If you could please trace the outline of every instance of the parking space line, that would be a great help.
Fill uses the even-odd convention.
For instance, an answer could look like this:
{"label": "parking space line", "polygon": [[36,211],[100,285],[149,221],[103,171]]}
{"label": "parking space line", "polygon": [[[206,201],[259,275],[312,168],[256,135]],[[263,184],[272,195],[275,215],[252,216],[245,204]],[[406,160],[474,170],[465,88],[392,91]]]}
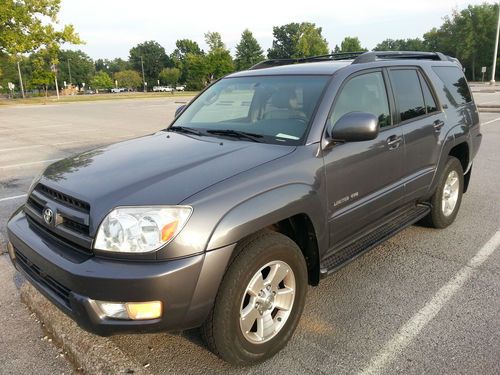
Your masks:
{"label": "parking space line", "polygon": [[10,151],[23,150],[21,149],[37,148],[45,146],[43,145],[30,145],[28,146],[22,146],[10,148],[0,149],[0,152]]}
{"label": "parking space line", "polygon": [[5,169],[13,168],[18,167],[26,166],[31,165],[44,163],[53,162],[60,160],[62,159],[60,158],[58,159],[51,159],[39,161],[31,162],[16,164],[9,165],[5,166],[0,166],[0,170]]}
{"label": "parking space line", "polygon": [[486,125],[500,120],[500,117],[497,118],[480,124],[482,125]]}
{"label": "parking space line", "polygon": [[4,198],[0,198],[0,202],[1,202],[17,199],[23,198],[27,196],[27,194],[23,194],[21,195],[13,196]]}
{"label": "parking space line", "polygon": [[382,349],[371,359],[370,364],[359,373],[361,375],[372,375],[385,373],[386,368],[413,340],[420,332],[440,311],[444,306],[471,277],[477,270],[493,253],[500,244],[500,230],[498,230],[490,239],[462,269],[457,272],[453,278],[448,281],[423,308],[401,327],[396,335],[382,347]]}

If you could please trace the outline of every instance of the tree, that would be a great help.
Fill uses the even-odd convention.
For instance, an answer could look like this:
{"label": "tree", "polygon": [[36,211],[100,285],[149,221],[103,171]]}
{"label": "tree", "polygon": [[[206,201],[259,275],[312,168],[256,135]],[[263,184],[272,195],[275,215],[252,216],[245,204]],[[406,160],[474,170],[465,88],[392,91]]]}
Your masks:
{"label": "tree", "polygon": [[200,90],[206,86],[207,80],[207,75],[209,74],[209,70],[206,57],[202,55],[189,53],[185,57],[185,65],[187,73],[186,78],[186,85],[189,90]]}
{"label": "tree", "polygon": [[208,31],[208,32],[204,34],[206,43],[209,47],[210,52],[211,51],[219,49],[224,49],[226,48],[223,42],[222,41],[221,34],[217,32],[212,32]]}
{"label": "tree", "polygon": [[340,48],[336,45],[334,52],[337,53],[356,52],[367,51],[367,49],[362,47],[360,41],[358,37],[351,37],[347,36],[342,40]]}
{"label": "tree", "polygon": [[320,55],[324,55],[329,53],[328,44],[325,38],[322,37],[322,27],[316,27],[314,23],[302,23],[299,28],[300,34],[296,48],[296,52],[292,57],[307,57]]}
{"label": "tree", "polygon": [[93,60],[86,54],[80,50],[75,51],[71,50],[61,50],[57,52],[58,70],[58,79],[62,82],[67,82],[67,84],[80,85],[84,83],[88,84],[92,78],[95,72],[95,68]]}
{"label": "tree", "polygon": [[114,79],[118,82],[118,86],[127,88],[130,90],[135,89],[141,86],[142,86],[142,79],[138,72],[137,72],[133,70],[126,70],[124,71],[118,72],[114,74]]}
{"label": "tree", "polygon": [[129,53],[129,60],[134,70],[142,72],[141,56],[143,64],[145,79],[149,86],[155,85],[158,78],[159,74],[163,68],[173,66],[173,64],[169,57],[166,55],[165,50],[160,44],[154,41],[146,41],[146,42],[139,44],[131,49]]}
{"label": "tree", "polygon": [[106,59],[97,59],[95,62],[95,71],[105,71],[110,76],[117,72],[131,69],[131,64],[127,61],[120,58],[116,58],[112,60]]}
{"label": "tree", "polygon": [[113,81],[109,75],[105,72],[104,71],[100,71],[95,74],[90,83],[90,84],[93,88],[100,89],[109,89],[113,87]]}
{"label": "tree", "polygon": [[273,27],[273,34],[274,38],[272,43],[272,47],[268,50],[268,59],[297,58],[319,55],[328,54],[328,45],[326,39],[322,38],[322,27],[316,27],[314,23],[304,22],[300,24],[296,23],[292,23],[281,26],[277,26]]}
{"label": "tree", "polygon": [[242,34],[241,39],[239,43],[236,47],[236,52],[235,65],[237,70],[243,70],[247,69],[256,64],[264,59],[263,51],[257,40],[256,40],[251,32],[247,29],[245,29]]}
{"label": "tree", "polygon": [[30,79],[26,81],[28,87],[44,88],[46,97],[48,88],[54,83],[54,73],[50,70],[51,60],[52,60],[50,52],[46,49],[42,49],[31,55],[29,60],[31,69]]}
{"label": "tree", "polygon": [[176,40],[176,48],[171,55],[171,59],[176,68],[180,69],[181,73],[179,80],[181,82],[186,82],[187,78],[187,70],[185,64],[187,54],[197,55],[201,56],[204,55],[204,51],[200,49],[199,45],[194,41],[187,39]]}
{"label": "tree", "polygon": [[177,84],[179,80],[181,73],[181,71],[177,68],[165,68],[160,72],[159,77],[160,81],[162,84],[173,85]]}
{"label": "tree", "polygon": [[269,59],[273,59],[288,58],[295,56],[297,50],[297,46],[300,35],[300,24],[296,23],[292,23],[281,26],[273,26],[273,38],[272,47],[268,49],[267,56]]}
{"label": "tree", "polygon": [[411,39],[397,39],[395,40],[391,39],[387,39],[376,45],[374,49],[376,51],[426,51],[427,49],[424,43],[421,39],[417,38]]}
{"label": "tree", "polygon": [[54,25],[58,23],[57,15],[60,9],[60,0],[9,0],[0,2],[0,51],[12,55],[31,52],[43,47],[54,46],[66,42],[76,44],[82,43],[78,35],[75,31],[73,25],[66,25],[60,30],[56,30]]}
{"label": "tree", "polygon": [[208,76],[208,81],[215,80],[224,76],[225,75],[234,71],[234,64],[231,56],[229,50],[226,49],[224,43],[222,42],[220,34],[217,32],[207,32],[205,35],[205,42],[209,45],[210,49],[205,59]]}

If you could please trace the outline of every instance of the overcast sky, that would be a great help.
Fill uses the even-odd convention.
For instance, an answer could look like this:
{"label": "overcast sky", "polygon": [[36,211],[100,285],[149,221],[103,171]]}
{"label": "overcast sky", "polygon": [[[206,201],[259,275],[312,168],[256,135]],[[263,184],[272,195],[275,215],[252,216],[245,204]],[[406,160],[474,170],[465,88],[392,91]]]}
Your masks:
{"label": "overcast sky", "polygon": [[257,0],[247,1],[225,0],[190,0],[186,1],[138,0],[62,0],[60,22],[64,24],[72,23],[86,44],[78,47],[95,59],[120,57],[127,58],[130,48],[139,43],[148,40],[155,40],[165,47],[168,54],[175,48],[175,40],[187,38],[197,41],[203,49],[207,49],[203,36],[206,31],[219,31],[224,41],[233,54],[242,32],[246,27],[251,30],[265,51],[272,45],[272,27],[292,22],[312,22],[323,28],[323,35],[327,40],[331,49],[346,36],[358,36],[365,47],[371,49],[379,42],[387,38],[411,38],[420,37],[430,29],[441,25],[443,17],[450,14],[455,9],[460,9],[470,4],[480,4],[482,0],[419,0],[415,1],[401,0],[361,0],[332,0],[326,1],[304,0]]}

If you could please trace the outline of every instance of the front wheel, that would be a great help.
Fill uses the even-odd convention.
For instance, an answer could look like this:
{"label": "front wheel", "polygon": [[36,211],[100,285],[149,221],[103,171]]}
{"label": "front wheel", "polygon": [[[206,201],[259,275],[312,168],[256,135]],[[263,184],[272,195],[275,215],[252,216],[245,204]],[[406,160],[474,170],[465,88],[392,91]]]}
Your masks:
{"label": "front wheel", "polygon": [[462,165],[458,159],[450,156],[447,161],[436,190],[430,201],[432,206],[431,211],[428,216],[423,219],[423,224],[436,228],[444,228],[450,225],[455,219],[459,210],[462,198],[464,183],[464,175]]}
{"label": "front wheel", "polygon": [[237,252],[223,279],[212,311],[202,328],[202,335],[211,350],[225,360],[236,365],[247,365],[260,362],[272,356],[284,347],[295,331],[304,307],[307,287],[307,270],[304,258],[298,246],[289,238],[279,233],[264,231],[245,240],[236,248]]}

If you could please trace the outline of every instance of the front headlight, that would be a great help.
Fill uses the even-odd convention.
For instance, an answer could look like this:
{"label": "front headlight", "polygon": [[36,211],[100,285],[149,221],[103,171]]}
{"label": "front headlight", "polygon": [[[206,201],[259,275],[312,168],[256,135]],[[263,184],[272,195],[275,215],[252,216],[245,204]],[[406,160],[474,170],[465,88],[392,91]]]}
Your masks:
{"label": "front headlight", "polygon": [[95,240],[94,249],[107,251],[133,253],[141,253],[153,251],[158,249],[172,240],[182,229],[188,220],[192,212],[192,208],[188,206],[155,206],[151,207],[124,207],[115,209],[105,217],[100,226]]}

